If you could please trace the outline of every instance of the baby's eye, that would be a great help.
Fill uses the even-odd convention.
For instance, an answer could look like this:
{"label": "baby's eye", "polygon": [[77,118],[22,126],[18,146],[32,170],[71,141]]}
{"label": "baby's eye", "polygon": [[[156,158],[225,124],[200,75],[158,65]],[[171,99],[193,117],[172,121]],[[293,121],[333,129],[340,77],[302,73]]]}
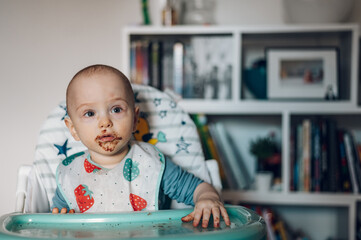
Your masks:
{"label": "baby's eye", "polygon": [[111,110],[112,113],[118,113],[122,112],[122,108],[120,107],[113,107]]}
{"label": "baby's eye", "polygon": [[92,111],[88,111],[83,115],[86,117],[92,117],[96,114]]}

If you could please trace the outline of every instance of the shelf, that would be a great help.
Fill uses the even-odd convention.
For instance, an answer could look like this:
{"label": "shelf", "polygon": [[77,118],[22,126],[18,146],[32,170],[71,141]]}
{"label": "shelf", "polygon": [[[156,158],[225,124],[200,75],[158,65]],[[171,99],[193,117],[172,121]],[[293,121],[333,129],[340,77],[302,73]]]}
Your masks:
{"label": "shelf", "polygon": [[[361,112],[358,71],[359,67],[359,26],[355,24],[316,24],[280,25],[215,26],[180,26],[168,27],[140,26],[128,27],[123,30],[123,71],[129,77],[134,69],[133,55],[135,42],[150,42],[173,43],[177,41],[183,42],[185,47],[194,46],[198,57],[204,57],[200,43],[194,44],[193,40],[213,39],[213,44],[221,38],[223,42],[215,46],[225,46],[232,53],[227,61],[217,61],[222,64],[208,63],[204,68],[204,62],[193,59],[195,68],[190,70],[190,59],[186,60],[188,73],[187,86],[192,82],[197,94],[181,93],[179,85],[174,90],[186,97],[195,97],[181,99],[176,96],[177,102],[187,113],[194,114],[202,113],[207,115],[208,123],[224,123],[229,136],[236,144],[242,160],[251,174],[255,174],[254,157],[249,154],[249,142],[259,136],[264,136],[272,131],[281,147],[282,158],[281,167],[282,191],[264,193],[241,190],[237,191],[227,190],[222,191],[223,200],[233,203],[271,205],[276,208],[285,208],[283,214],[290,218],[293,226],[304,228],[312,239],[339,238],[355,239],[357,213],[361,205],[361,195],[338,193],[290,192],[291,166],[291,139],[293,127],[304,119],[332,119],[340,128],[360,132],[359,140],[361,141]],[[262,74],[260,79],[254,76],[247,77],[244,71],[255,67],[254,63],[267,58],[266,50],[272,48],[323,48],[333,46],[339,50],[338,61],[339,67],[337,88],[338,101],[326,101],[321,94],[318,99],[279,99],[264,99],[263,87],[269,85]],[[218,67],[218,73],[227,72],[226,76],[222,75],[230,84],[222,79],[217,87],[210,85],[210,79],[216,79],[209,75],[211,67]],[[161,74],[163,81],[163,89],[172,88],[168,81],[174,77],[168,70]],[[162,69],[173,69],[169,64],[170,54],[168,60],[161,63]],[[325,229],[323,226],[327,226],[323,236],[317,238],[315,233],[320,229]],[[230,63],[232,69],[231,76],[223,67]],[[214,48],[202,48],[218,56]],[[260,89],[249,83],[249,78],[254,82]],[[218,95],[211,94],[218,89]],[[219,99],[207,99],[212,97]]]}
{"label": "shelf", "polygon": [[348,194],[340,193],[305,193],[301,192],[289,193],[278,192],[274,193],[261,193],[253,191],[239,191],[224,190],[222,193],[223,200],[232,202],[236,199],[240,202],[251,203],[255,204],[278,205],[298,205],[303,206],[307,205],[312,206],[332,206],[347,207],[355,202],[361,200],[361,195]]}
{"label": "shelf", "polygon": [[347,101],[317,102],[302,102],[294,101],[296,102],[258,101],[252,101],[216,100],[206,100],[202,99],[196,100],[186,100],[186,99],[179,102],[180,106],[188,112],[191,113],[220,114],[230,115],[253,114],[280,114],[284,112],[288,112],[296,114],[356,114],[361,113],[361,108],[355,107],[355,105]]}
{"label": "shelf", "polygon": [[133,35],[152,35],[165,34],[169,35],[186,34],[222,34],[236,32],[250,33],[254,33],[295,32],[317,32],[340,31],[342,30],[347,31],[354,28],[358,28],[358,25],[354,24],[333,25],[327,24],[322,24],[314,25],[316,24],[290,25],[273,25],[259,25],[251,26],[253,25],[241,26],[237,25],[219,26],[213,25],[206,26],[202,25],[184,26],[130,26],[125,28],[124,30],[129,32]]}

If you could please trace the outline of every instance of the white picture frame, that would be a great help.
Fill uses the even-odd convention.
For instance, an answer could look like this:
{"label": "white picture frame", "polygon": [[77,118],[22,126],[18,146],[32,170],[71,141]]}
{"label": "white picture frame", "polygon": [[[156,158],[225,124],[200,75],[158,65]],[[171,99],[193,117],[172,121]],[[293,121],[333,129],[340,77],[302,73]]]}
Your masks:
{"label": "white picture frame", "polygon": [[336,48],[315,49],[306,49],[302,48],[296,49],[278,48],[272,49],[273,48],[267,50],[266,54],[267,60],[267,94],[269,99],[336,99],[338,95],[338,52]]}

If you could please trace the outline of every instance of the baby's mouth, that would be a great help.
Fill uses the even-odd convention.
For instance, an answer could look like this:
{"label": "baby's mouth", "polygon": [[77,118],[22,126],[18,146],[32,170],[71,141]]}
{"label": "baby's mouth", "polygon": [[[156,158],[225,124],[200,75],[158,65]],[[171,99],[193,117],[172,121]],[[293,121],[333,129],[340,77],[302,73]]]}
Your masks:
{"label": "baby's mouth", "polygon": [[115,140],[122,140],[122,137],[119,137],[115,135],[111,134],[103,134],[105,135],[101,135],[97,136],[95,140],[98,142],[107,143],[107,142],[111,142]]}

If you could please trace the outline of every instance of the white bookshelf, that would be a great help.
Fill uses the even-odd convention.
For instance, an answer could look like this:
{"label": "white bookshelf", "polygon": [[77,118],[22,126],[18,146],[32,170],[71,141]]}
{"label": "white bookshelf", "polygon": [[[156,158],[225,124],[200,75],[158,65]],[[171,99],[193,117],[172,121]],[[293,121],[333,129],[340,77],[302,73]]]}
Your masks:
{"label": "white bookshelf", "polygon": [[[187,37],[195,35],[208,35],[212,36],[225,35],[232,37],[233,64],[232,73],[232,99],[222,100],[188,99],[181,100],[179,104],[190,113],[204,113],[210,116],[211,120],[215,121],[232,119],[240,124],[247,123],[247,117],[251,121],[255,118],[260,121],[264,120],[266,125],[275,125],[280,134],[282,149],[282,190],[278,192],[260,193],[253,191],[239,191],[223,190],[223,199],[235,204],[242,203],[288,207],[283,212],[286,216],[289,208],[294,209],[299,216],[307,218],[312,217],[308,225],[300,222],[295,219],[290,221],[295,225],[303,226],[312,239],[320,239],[330,237],[334,238],[355,239],[356,235],[356,219],[361,203],[361,195],[336,193],[318,193],[290,192],[290,140],[292,119],[302,116],[334,116],[341,125],[349,126],[361,129],[361,112],[359,96],[358,74],[359,40],[358,25],[350,24],[333,24],[331,25],[289,25],[235,26],[186,26],[164,27],[129,27],[122,29],[123,43],[122,47],[123,69],[126,75],[130,76],[130,44],[133,39],[159,37],[163,39],[174,36]],[[304,34],[308,36],[303,39],[307,46],[320,46],[339,45],[344,52],[340,57],[342,71],[340,75],[340,99],[335,101],[314,101],[260,100],[247,97],[244,91],[242,77],[242,68],[246,65],[247,58],[246,53],[242,51],[248,47],[264,47],[264,37],[273,36],[267,40],[271,46],[275,46],[280,39],[287,45],[288,40],[291,46],[296,42],[298,37],[302,38]],[[320,222],[331,217],[331,226],[323,226]],[[323,227],[330,230],[318,230]]]}

